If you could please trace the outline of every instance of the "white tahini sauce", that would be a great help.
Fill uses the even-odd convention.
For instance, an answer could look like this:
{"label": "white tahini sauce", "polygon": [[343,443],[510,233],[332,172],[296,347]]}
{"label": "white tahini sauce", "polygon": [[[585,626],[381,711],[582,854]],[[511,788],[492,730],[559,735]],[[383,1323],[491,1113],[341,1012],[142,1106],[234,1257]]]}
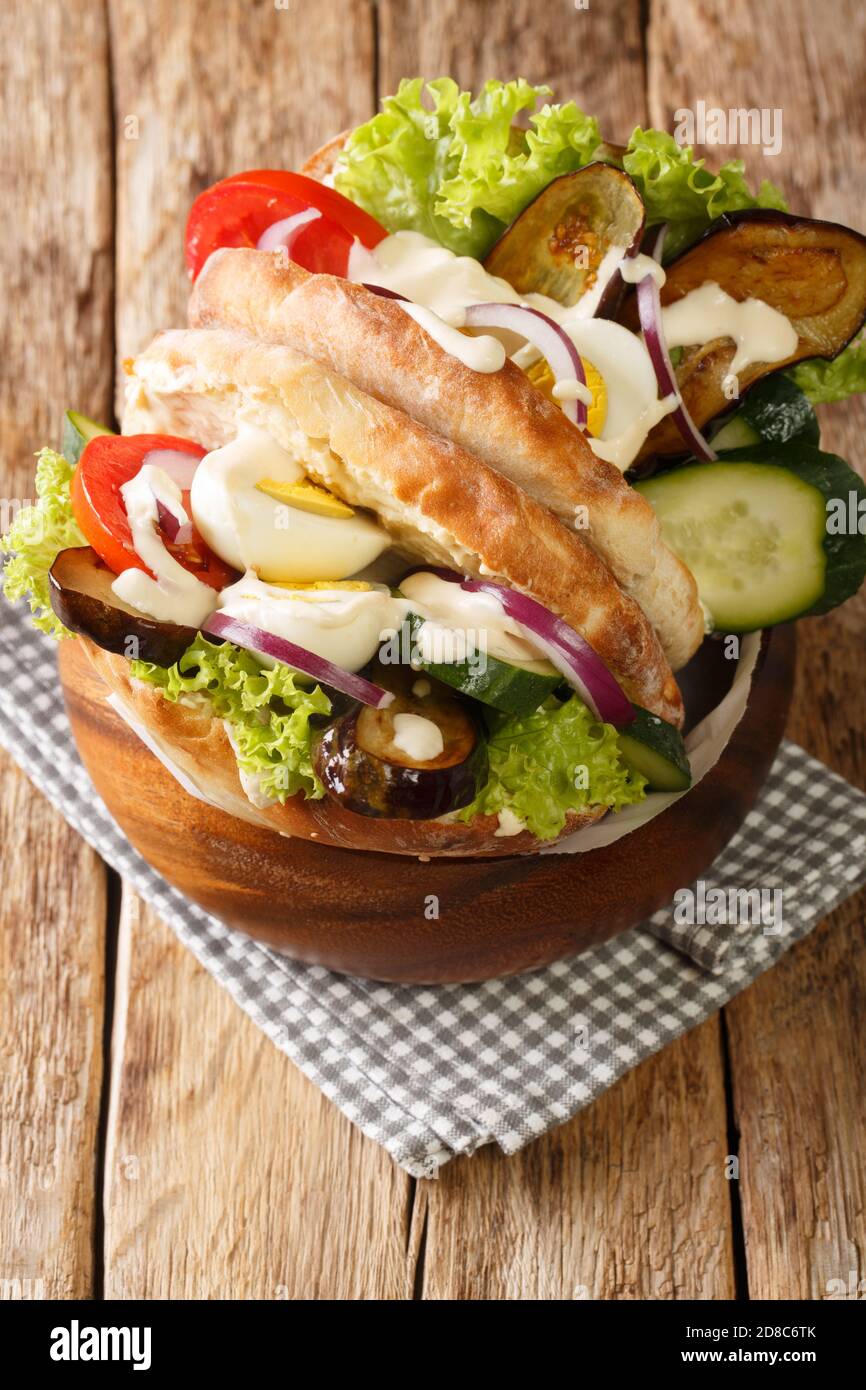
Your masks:
{"label": "white tahini sauce", "polygon": [[[519,295],[507,281],[486,271],[482,263],[469,256],[459,256],[423,234],[412,231],[399,231],[384,238],[371,252],[356,240],[349,257],[348,278],[359,283],[375,284],[391,290],[427,310],[453,330],[460,330],[465,322],[465,309],[471,305],[491,302],[523,305],[541,310],[569,331],[569,322],[591,318],[612,275],[623,261],[624,251],[616,246],[607,252],[597,271],[595,284],[574,306],[565,306],[543,294]],[[477,371],[495,371],[501,366],[489,348],[479,357],[480,365],[464,356],[466,342],[473,343],[473,338],[458,331],[446,336],[429,317],[420,318],[407,304],[403,306],[441,345]],[[520,368],[528,367],[541,356],[537,349],[528,344],[513,355]],[[498,340],[475,337],[475,343]]]}
{"label": "white tahini sauce", "polygon": [[514,304],[522,302],[508,282],[487,272],[480,262],[469,256],[458,256],[433,239],[415,231],[400,231],[385,237],[371,252],[356,240],[349,256],[348,278],[355,282],[379,285],[429,309],[447,324],[455,328],[463,327],[466,307],[473,304],[494,302]]}
{"label": "white tahini sauce", "polygon": [[651,429],[676,408],[679,398],[672,393],[665,398],[651,402],[621,434],[609,439],[588,437],[589,444],[596,456],[615,466],[624,473],[638,453]]}
{"label": "white tahini sauce", "polygon": [[641,253],[632,257],[626,257],[619,266],[620,275],[627,284],[637,284],[649,274],[660,288],[665,284],[666,274],[662,266],[652,257]]}
{"label": "white tahini sauce", "polygon": [[495,837],[510,837],[518,834],[527,829],[525,822],[521,820],[511,808],[506,807],[498,812],[498,827],[494,833]]}
{"label": "white tahini sauce", "polygon": [[[607,412],[597,453],[624,470],[637,454],[647,433],[669,408],[658,400],[658,383],[642,339],[621,325],[592,317],[611,278],[619,269],[629,282],[649,274],[663,284],[665,271],[648,256],[626,257],[623,247],[613,247],[602,257],[593,286],[569,307],[539,293],[519,295],[505,279],[489,274],[481,263],[470,257],[458,255],[418,232],[400,231],[384,238],[372,252],[356,242],[349,257],[349,279],[379,285],[407,297],[402,307],[435,338],[441,347],[478,371],[496,371],[502,364],[502,349],[498,349],[498,338],[517,366],[526,371],[542,357],[538,349],[513,333],[495,332],[483,338],[461,333],[468,305],[491,302],[516,304],[541,310],[561,326],[581,353],[600,372],[607,388]],[[590,389],[572,378],[553,387],[556,401],[577,400],[588,406],[594,401]]]}
{"label": "white tahini sauce", "polygon": [[172,556],[157,531],[158,519],[157,498],[171,512],[181,526],[190,521],[182,505],[180,489],[164,470],[146,463],[120,490],[129,520],[135,552],[152,573],[136,568],[127,568],[111,583],[112,591],[125,603],[152,618],[194,627],[199,627],[216,607],[217,595],[215,590],[198,579]]}
{"label": "white tahini sauce", "polygon": [[399,713],[394,716],[393,721],[395,731],[392,740],[393,746],[403,753],[414,763],[422,763],[431,761],[440,756],[444,750],[444,738],[441,730],[435,722],[424,717],[410,713]]}
{"label": "white tahini sauce", "polygon": [[501,369],[506,359],[506,352],[502,343],[495,337],[488,335],[471,336],[461,332],[425,306],[407,301],[398,301],[400,307],[422,327],[437,342],[440,347],[472,370],[484,373],[492,373]]}
{"label": "white tahini sauce", "polygon": [[793,354],[798,344],[798,334],[788,318],[780,312],[761,300],[753,298],[737,301],[713,281],[709,281],[662,310],[664,335],[669,348],[702,345],[716,338],[729,337],[736,343],[736,352],[729,369],[730,375],[736,375],[755,362],[771,363],[784,360]]}
{"label": "white tahini sauce", "polygon": [[592,391],[583,383],[574,378],[565,378],[554,384],[552,391],[554,398],[559,401],[572,400],[577,400],[588,406],[592,405],[593,399]]}
{"label": "white tahini sauce", "polygon": [[478,651],[510,663],[533,667],[540,665],[541,653],[526,637],[518,624],[506,614],[500,601],[494,594],[464,590],[459,584],[445,580],[426,570],[411,575],[402,581],[400,589],[412,611],[425,619],[418,631],[416,640],[423,661],[433,663],[466,659],[467,651]]}
{"label": "white tahini sauce", "polygon": [[[263,582],[250,570],[237,582],[223,590],[219,596],[220,611],[239,621],[262,629],[304,648],[349,671],[359,671],[378,650],[382,629],[399,628],[410,607],[405,601],[393,597],[384,586],[363,590],[339,589],[289,589]],[[274,659],[257,654],[257,658],[263,665],[274,666]]]}

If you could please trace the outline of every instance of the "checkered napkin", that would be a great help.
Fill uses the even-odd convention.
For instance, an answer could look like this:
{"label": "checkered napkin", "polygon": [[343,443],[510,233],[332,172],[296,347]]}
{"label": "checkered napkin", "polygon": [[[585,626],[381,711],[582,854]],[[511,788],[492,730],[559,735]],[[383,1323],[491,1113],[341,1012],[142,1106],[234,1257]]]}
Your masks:
{"label": "checkered napkin", "polygon": [[[137,889],[266,1034],[369,1136],[385,1146],[396,1162],[414,1176],[431,1176],[449,1159],[495,1141],[508,1154],[575,1114],[637,1063],[713,1013],[866,881],[866,797],[793,744],[784,743],[759,802],[701,884],[643,925],[582,956],[524,976],[472,986],[399,987],[339,976],[321,968],[300,965],[233,932],[172,889],[130,846],[95,791],[78,758],[67,724],[51,644],[32,629],[25,611],[2,604],[0,608],[0,742],[88,842]],[[765,922],[713,927],[712,889],[735,890],[764,889]]]}

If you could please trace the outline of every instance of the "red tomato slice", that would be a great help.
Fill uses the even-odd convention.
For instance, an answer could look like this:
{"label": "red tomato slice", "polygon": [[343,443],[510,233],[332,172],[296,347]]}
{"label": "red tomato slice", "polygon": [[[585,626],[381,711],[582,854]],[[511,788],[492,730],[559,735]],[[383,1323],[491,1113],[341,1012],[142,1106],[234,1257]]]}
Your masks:
{"label": "red tomato slice", "polygon": [[[192,440],[156,434],[126,436],[106,435],[93,437],[84,450],[71,480],[71,497],[74,516],[87,541],[108,567],[117,574],[132,567],[152,573],[135,552],[131,530],[120,488],[140,471],[147,455],[156,450],[173,450],[201,459],[206,451]],[[163,537],[167,549],[177,561],[202,581],[217,590],[227,586],[236,572],[213,553],[194,529],[192,540],[180,546]],[[182,490],[183,505],[190,515],[189,489]]]}
{"label": "red tomato slice", "polygon": [[256,247],[262,234],[275,223],[314,208],[321,216],[299,228],[288,247],[291,259],[309,271],[345,276],[349,253],[355,237],[370,250],[388,234],[372,216],[335,190],[301,174],[277,170],[252,170],[224,179],[203,192],[191,207],[186,230],[186,261],[191,278],[195,280],[211,252],[221,247]]}

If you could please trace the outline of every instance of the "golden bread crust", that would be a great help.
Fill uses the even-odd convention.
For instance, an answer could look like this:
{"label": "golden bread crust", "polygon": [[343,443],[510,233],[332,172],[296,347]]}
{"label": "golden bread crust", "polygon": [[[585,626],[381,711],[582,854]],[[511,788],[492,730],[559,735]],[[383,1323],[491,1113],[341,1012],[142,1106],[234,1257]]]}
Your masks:
{"label": "golden bread crust", "polygon": [[509,361],[496,373],[476,372],[444,349],[394,302],[340,277],[311,274],[266,252],[227,248],[213,254],[196,282],[188,308],[192,326],[239,329],[266,342],[284,344],[339,373],[370,395],[402,411],[480,458],[551,510],[569,527],[584,527],[581,534],[652,621],[674,670],[685,664],[703,640],[704,625],[693,575],[663,542],[658,520],[650,504],[630,486],[615,466],[595,456],[584,434]]}
{"label": "golden bread crust", "polygon": [[333,173],[337,159],[351,131],[347,129],[332,138],[320,147],[304,162],[299,171],[306,176],[321,182]]}
{"label": "golden bread crust", "polygon": [[301,449],[310,474],[352,504],[373,510],[407,555],[496,580],[533,595],[583,634],[634,701],[678,726],[684,718],[681,695],[653,629],[638,604],[621,590],[605,565],[585,542],[509,479],[407,415],[379,401],[313,360],[234,331],[214,330],[173,330],[159,335],[132,366],[123,428],[127,433],[156,431],[188,435],[210,450],[234,438],[239,418],[260,426],[286,447]]}

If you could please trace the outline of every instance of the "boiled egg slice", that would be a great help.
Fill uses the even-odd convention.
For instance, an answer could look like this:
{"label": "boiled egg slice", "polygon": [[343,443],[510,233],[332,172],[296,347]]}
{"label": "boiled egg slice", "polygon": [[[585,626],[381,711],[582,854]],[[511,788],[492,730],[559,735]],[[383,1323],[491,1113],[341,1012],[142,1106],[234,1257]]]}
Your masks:
{"label": "boiled egg slice", "polygon": [[606,411],[602,428],[597,433],[597,437],[605,442],[626,434],[634,425],[658,400],[658,381],[647,350],[640,338],[621,325],[605,320],[588,319],[581,321],[574,320],[567,325],[567,330],[582,358],[591,362],[604,382],[606,399]]}
{"label": "boiled egg slice", "polygon": [[340,579],[356,574],[377,559],[391,544],[389,535],[382,528],[307,478],[303,460],[291,454],[264,431],[244,424],[232,442],[206,455],[197,467],[192,484],[190,502],[195,525],[207,543],[225,562],[242,571],[252,570],[266,581],[306,582]]}
{"label": "boiled egg slice", "polygon": [[[594,397],[587,413],[587,430],[597,454],[624,471],[638,454],[648,433],[677,403],[674,395],[660,400],[657,377],[643,340],[623,326],[610,321],[570,317],[563,324],[583,360],[588,387]],[[529,368],[529,376],[547,366],[542,363]],[[542,374],[539,384],[543,390],[547,385],[547,377]],[[552,395],[552,376],[548,393]]]}
{"label": "boiled egg slice", "polygon": [[[304,586],[266,584],[251,570],[240,579],[220,593],[219,608],[226,615],[285,639],[349,671],[358,671],[368,663],[378,650],[381,630],[400,626],[408,606],[404,600],[395,599],[386,587],[366,584],[333,582]],[[264,666],[274,666],[274,659],[258,653],[257,658]]]}
{"label": "boiled egg slice", "polygon": [[[607,388],[604,379],[591,361],[581,358],[587,387],[592,396],[592,402],[587,407],[587,432],[596,437],[600,436],[605,424],[607,413]],[[542,359],[528,368],[526,373],[530,381],[555,404],[561,404],[554,394],[555,378],[546,360]]]}
{"label": "boiled egg slice", "polygon": [[[641,339],[620,325],[604,320],[570,321],[567,331],[580,352],[587,384],[593,399],[587,410],[587,430],[593,437],[608,440],[624,434],[658,397],[657,378],[647,351]],[[554,376],[543,359],[527,369],[528,378],[553,401]]]}

